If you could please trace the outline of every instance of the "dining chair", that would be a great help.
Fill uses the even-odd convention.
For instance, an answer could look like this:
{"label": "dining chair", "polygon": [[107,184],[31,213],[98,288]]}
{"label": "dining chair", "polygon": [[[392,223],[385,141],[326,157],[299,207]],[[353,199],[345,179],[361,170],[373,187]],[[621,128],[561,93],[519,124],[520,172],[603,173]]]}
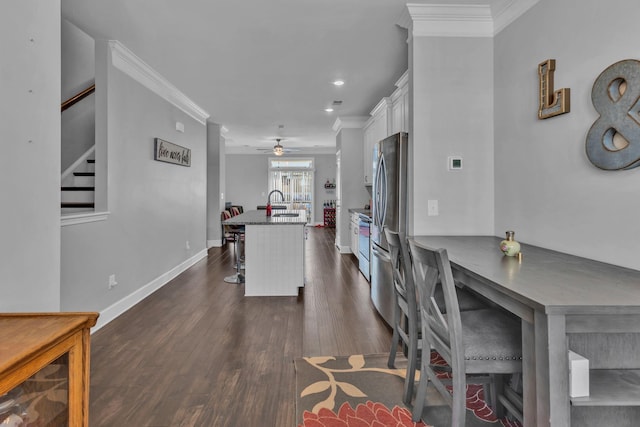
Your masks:
{"label": "dining chair", "polygon": [[[504,377],[522,372],[521,324],[518,319],[497,307],[461,312],[448,254],[445,249],[427,249],[410,242],[409,246],[413,264],[413,273],[418,295],[422,333],[422,353],[428,355],[432,347],[449,365],[451,376],[450,382],[438,376],[437,368],[430,365],[428,357],[421,357],[421,374],[413,410],[413,421],[420,420],[426,401],[427,386],[430,381],[452,409],[451,427],[464,427],[466,412],[466,383],[486,383],[488,375],[493,380],[491,404],[497,415],[501,414],[503,406],[522,421],[522,414],[517,412],[519,403],[510,404],[514,393],[503,393]],[[443,287],[445,310],[441,307],[434,297],[438,282]]]}
{"label": "dining chair", "polygon": [[[417,300],[417,294],[414,282],[411,258],[409,254],[406,237],[404,234],[385,227],[384,231],[389,247],[394,294],[394,311],[392,324],[393,332],[391,347],[387,364],[389,368],[395,368],[395,362],[398,346],[401,345],[406,354],[407,360],[407,367],[403,397],[403,401],[408,405],[412,401],[416,370],[421,358],[421,325]],[[456,288],[460,310],[464,311],[487,308],[485,302],[465,290]],[[439,285],[434,294],[436,300],[441,302],[439,306],[445,311],[443,290]]]}
{"label": "dining chair", "polygon": [[384,231],[389,246],[394,294],[393,334],[388,361],[388,368],[394,368],[398,345],[402,345],[406,349],[407,365],[403,396],[403,402],[410,404],[413,394],[416,370],[419,362],[419,348],[421,344],[419,337],[419,323],[416,292],[406,242],[405,236],[385,227]]}

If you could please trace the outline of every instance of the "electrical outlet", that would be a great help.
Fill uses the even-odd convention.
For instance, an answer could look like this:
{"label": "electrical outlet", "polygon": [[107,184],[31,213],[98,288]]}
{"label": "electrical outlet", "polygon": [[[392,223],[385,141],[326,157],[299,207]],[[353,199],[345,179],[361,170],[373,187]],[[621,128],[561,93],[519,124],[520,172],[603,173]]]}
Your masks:
{"label": "electrical outlet", "polygon": [[186,250],[189,250],[190,248],[190,244],[188,240],[187,239],[185,246]]}
{"label": "electrical outlet", "polygon": [[118,283],[117,283],[115,274],[113,274],[109,276],[108,281],[108,289],[111,289],[115,287]]}
{"label": "electrical outlet", "polygon": [[439,214],[438,200],[428,200],[427,209],[428,213],[427,211],[428,216],[438,216]]}

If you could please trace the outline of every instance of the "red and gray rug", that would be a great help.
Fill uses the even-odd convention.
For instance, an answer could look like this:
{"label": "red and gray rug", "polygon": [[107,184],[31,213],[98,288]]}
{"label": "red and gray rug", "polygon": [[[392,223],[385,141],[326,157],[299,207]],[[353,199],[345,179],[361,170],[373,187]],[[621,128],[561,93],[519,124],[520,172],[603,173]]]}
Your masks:
{"label": "red and gray rug", "polygon": [[[399,353],[397,360],[397,369],[387,369],[387,355],[355,355],[340,357],[308,357],[295,360],[296,378],[296,416],[298,427],[391,427],[437,427],[450,426],[450,410],[435,390],[429,390],[427,398],[430,404],[423,412],[422,422],[414,423],[411,419],[411,408],[407,408],[402,402],[402,398],[406,361]],[[484,400],[482,385],[467,385],[467,407],[466,426],[520,427],[516,422],[505,419],[498,420]],[[432,363],[445,364],[435,352],[432,356]]]}

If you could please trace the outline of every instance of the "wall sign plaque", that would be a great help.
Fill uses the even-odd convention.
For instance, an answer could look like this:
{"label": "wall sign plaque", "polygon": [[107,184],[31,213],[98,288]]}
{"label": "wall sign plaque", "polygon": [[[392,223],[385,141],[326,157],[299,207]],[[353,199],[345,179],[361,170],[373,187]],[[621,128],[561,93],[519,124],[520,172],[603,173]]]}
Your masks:
{"label": "wall sign plaque", "polygon": [[554,83],[555,59],[548,59],[538,65],[539,83],[539,102],[538,119],[544,119],[570,112],[570,88],[564,88],[554,91]]}
{"label": "wall sign plaque", "polygon": [[606,170],[615,170],[630,169],[640,166],[640,61],[629,59],[615,63],[607,68],[599,75],[594,84],[591,95],[593,105],[600,116],[592,125],[587,135],[586,142],[586,152],[589,159],[596,167]]}
{"label": "wall sign plaque", "polygon": [[191,161],[191,150],[187,148],[177,145],[159,138],[155,138],[155,147],[154,160],[190,167]]}

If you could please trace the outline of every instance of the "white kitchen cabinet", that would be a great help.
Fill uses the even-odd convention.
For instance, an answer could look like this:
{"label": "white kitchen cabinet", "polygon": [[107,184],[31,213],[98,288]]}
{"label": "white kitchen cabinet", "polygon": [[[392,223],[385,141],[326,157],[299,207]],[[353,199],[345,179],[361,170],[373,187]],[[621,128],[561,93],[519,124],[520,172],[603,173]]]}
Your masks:
{"label": "white kitchen cabinet", "polygon": [[351,242],[350,246],[351,248],[351,252],[358,258],[359,244],[359,215],[356,211],[351,213],[350,228]]}
{"label": "white kitchen cabinet", "polygon": [[408,86],[408,72],[405,72],[401,78],[395,84],[397,88],[391,96],[391,130],[390,134],[394,134],[400,132],[408,132],[409,105]]}
{"label": "white kitchen cabinet", "polygon": [[364,170],[364,181],[365,185],[372,185],[372,178],[374,165],[373,158],[373,146],[378,142],[390,135],[391,109],[392,103],[390,97],[384,97],[370,113],[370,118],[364,128],[364,154],[363,158]]}

